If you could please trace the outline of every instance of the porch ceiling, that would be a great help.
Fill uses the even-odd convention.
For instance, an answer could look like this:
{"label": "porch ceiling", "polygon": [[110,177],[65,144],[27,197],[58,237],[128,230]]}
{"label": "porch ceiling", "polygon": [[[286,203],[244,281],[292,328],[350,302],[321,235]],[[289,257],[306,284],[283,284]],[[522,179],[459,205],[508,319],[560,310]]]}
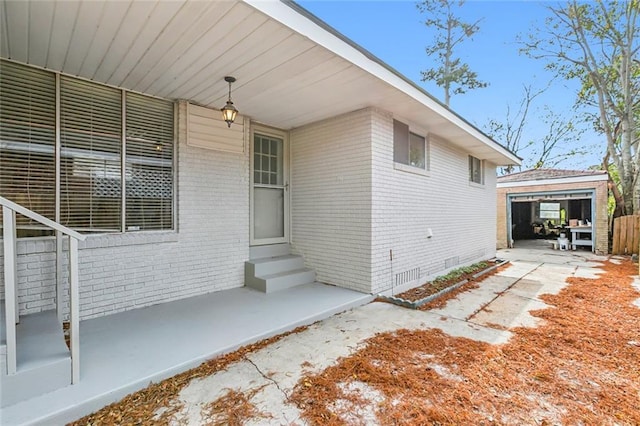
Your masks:
{"label": "porch ceiling", "polygon": [[115,1],[53,2],[4,0],[0,8],[0,55],[5,58],[168,99],[182,99],[213,108],[220,108],[226,102],[227,84],[222,80],[226,74],[238,78],[233,87],[233,101],[242,113],[257,121],[286,130],[364,107],[377,107],[402,117],[478,157],[500,165],[518,163],[518,158],[497,144],[407,80],[326,28],[298,11],[297,7],[278,2],[200,1]]}

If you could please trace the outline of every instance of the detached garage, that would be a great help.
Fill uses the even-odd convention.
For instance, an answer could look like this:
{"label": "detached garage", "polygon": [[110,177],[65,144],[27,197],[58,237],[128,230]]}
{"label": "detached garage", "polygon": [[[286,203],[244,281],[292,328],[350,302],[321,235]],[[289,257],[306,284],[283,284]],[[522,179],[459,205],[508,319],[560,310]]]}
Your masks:
{"label": "detached garage", "polygon": [[510,242],[516,247],[523,240],[543,239],[554,241],[563,233],[569,238],[571,249],[585,249],[601,254],[608,253],[608,219],[607,215],[608,183],[608,174],[604,171],[584,171],[549,169],[536,169],[497,177],[497,248],[507,248]]}

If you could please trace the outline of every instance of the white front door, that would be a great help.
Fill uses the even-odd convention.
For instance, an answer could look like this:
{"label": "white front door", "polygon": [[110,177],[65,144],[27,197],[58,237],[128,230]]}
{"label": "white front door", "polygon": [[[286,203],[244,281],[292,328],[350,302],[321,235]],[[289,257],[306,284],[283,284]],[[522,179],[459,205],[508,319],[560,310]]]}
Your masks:
{"label": "white front door", "polygon": [[285,133],[267,129],[256,128],[253,132],[253,138],[251,162],[251,229],[250,236],[252,245],[275,244],[288,242],[288,226],[289,222],[288,213],[288,172],[287,139]]}

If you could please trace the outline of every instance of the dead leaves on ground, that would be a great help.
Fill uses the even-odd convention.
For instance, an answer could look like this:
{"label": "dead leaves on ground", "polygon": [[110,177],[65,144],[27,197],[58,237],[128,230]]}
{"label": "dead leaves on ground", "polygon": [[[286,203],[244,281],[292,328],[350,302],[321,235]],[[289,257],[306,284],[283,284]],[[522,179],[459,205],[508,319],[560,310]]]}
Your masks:
{"label": "dead leaves on ground", "polygon": [[[312,424],[333,425],[371,423],[364,416],[354,420],[352,407],[366,404],[367,394],[383,395],[382,400],[371,407],[377,422],[384,424],[518,424],[605,424],[640,425],[640,349],[637,344],[640,327],[640,310],[632,304],[640,295],[631,285],[631,277],[638,270],[630,261],[618,265],[608,262],[603,265],[605,273],[597,279],[568,278],[569,285],[556,295],[545,295],[541,298],[552,307],[531,313],[547,321],[537,328],[515,328],[513,337],[507,344],[495,346],[463,338],[451,337],[438,330],[399,331],[376,335],[360,350],[319,374],[303,377],[291,398],[303,412],[303,416]],[[344,391],[355,384],[365,390],[364,394]]]}
{"label": "dead leaves on ground", "polygon": [[[256,351],[278,341],[284,337],[304,330],[308,327],[304,326],[282,334],[243,347],[233,352],[206,362],[195,368],[160,382],[151,384],[146,388],[127,396],[123,399],[87,416],[69,424],[70,426],[153,425],[167,425],[170,420],[182,407],[174,400],[182,389],[188,385],[193,379],[206,377],[225,369],[231,364],[240,361],[248,354]],[[254,415],[260,417],[261,413],[252,411],[252,407],[248,402],[249,396],[231,390],[219,400],[212,402],[218,406],[208,406],[207,409],[213,417],[213,424],[221,418],[225,419],[222,424],[241,424],[244,416]],[[236,408],[237,414],[228,414],[229,406]]]}
{"label": "dead leaves on ground", "polygon": [[246,392],[242,392],[232,389],[228,389],[224,395],[217,399],[207,404],[203,409],[204,418],[206,418],[206,426],[241,426],[248,420],[262,418],[267,419],[271,416],[258,410],[256,406],[250,401],[254,396],[263,389],[267,385],[264,385]]}

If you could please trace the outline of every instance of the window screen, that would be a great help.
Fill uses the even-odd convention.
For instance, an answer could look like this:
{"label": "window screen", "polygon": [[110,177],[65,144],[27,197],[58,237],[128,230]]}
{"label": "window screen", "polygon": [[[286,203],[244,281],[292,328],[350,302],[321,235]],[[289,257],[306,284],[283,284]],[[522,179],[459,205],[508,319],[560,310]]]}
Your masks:
{"label": "window screen", "polygon": [[400,163],[405,164],[409,164],[409,146],[408,142],[409,138],[409,127],[405,124],[396,120],[393,121],[394,129],[394,161]]}
{"label": "window screen", "polygon": [[[0,192],[3,196],[51,219],[55,217],[55,74],[5,61],[0,61]],[[39,224],[17,214],[18,236],[42,235]]]}
{"label": "window screen", "polygon": [[484,182],[483,178],[482,161],[475,157],[469,155],[469,180],[474,183],[483,184]]}
{"label": "window screen", "polygon": [[413,133],[409,133],[409,165],[423,169],[426,169],[426,147],[425,138],[419,135]]}
{"label": "window screen", "polygon": [[399,163],[426,170],[427,168],[427,146],[425,137],[416,134],[409,131],[409,126],[394,119],[394,162]]}

